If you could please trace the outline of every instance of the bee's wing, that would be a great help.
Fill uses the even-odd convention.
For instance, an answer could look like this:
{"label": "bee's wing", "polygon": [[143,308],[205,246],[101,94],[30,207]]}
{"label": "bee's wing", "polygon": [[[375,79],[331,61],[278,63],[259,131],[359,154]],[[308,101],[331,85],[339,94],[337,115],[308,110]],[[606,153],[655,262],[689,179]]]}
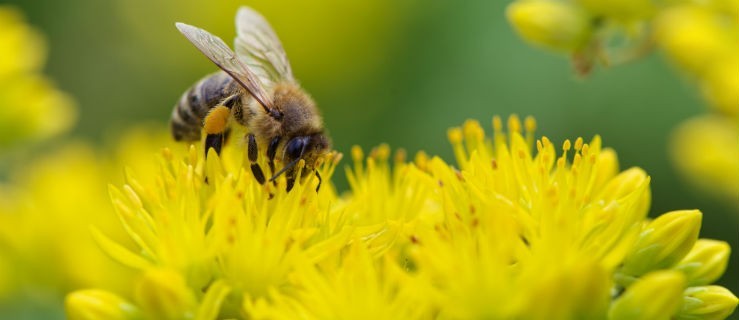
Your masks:
{"label": "bee's wing", "polygon": [[256,74],[266,87],[270,87],[277,82],[284,80],[294,82],[291,67],[287,56],[279,39],[274,31],[264,17],[249,7],[243,6],[238,11],[236,18],[237,35],[235,39],[235,50],[239,57],[245,61],[251,70]]}
{"label": "bee's wing", "polygon": [[176,26],[182,34],[213,62],[220,68],[226,72],[244,87],[264,108],[267,113],[273,114],[275,111],[272,105],[272,101],[270,97],[263,87],[259,79],[221,39],[202,29],[182,23],[176,23]]}

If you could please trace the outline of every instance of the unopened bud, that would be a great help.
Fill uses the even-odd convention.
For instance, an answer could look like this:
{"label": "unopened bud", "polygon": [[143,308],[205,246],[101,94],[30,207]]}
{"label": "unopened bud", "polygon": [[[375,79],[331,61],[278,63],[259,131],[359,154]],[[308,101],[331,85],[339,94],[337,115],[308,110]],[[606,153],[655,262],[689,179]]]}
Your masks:
{"label": "unopened bud", "polygon": [[682,319],[686,320],[691,319],[717,320],[724,319],[733,313],[737,306],[738,300],[730,291],[723,287],[719,286],[702,286],[698,287],[692,287],[685,290],[684,295],[684,299],[682,307],[675,319]]}
{"label": "unopened bud", "polygon": [[683,291],[685,288],[685,282],[684,275],[677,271],[668,270],[655,272],[646,275],[627,288],[623,295],[616,300],[611,306],[608,318],[614,320],[638,320],[642,319],[647,320],[666,320],[671,319],[679,310],[682,303]]}
{"label": "unopened bud", "polygon": [[702,218],[701,212],[697,210],[683,210],[670,212],[660,216],[648,224],[641,233],[639,239],[630,253],[625,258],[621,273],[632,276],[639,276],[653,270],[670,268],[683,259],[693,246],[697,239],[701,224]]}
{"label": "unopened bud", "polygon": [[112,320],[123,319],[141,319],[140,311],[132,304],[120,297],[110,292],[101,290],[91,289],[89,290],[81,290],[75,291],[67,295],[65,301],[66,314],[68,319],[75,320],[110,319]]}
{"label": "unopened bud", "polygon": [[681,271],[686,275],[689,286],[706,285],[714,282],[723,274],[727,266],[730,253],[730,247],[727,242],[705,239],[699,239],[688,254],[673,269]]}
{"label": "unopened bud", "polygon": [[586,13],[576,6],[562,1],[540,0],[520,0],[512,2],[508,7],[506,13],[509,21],[523,39],[535,45],[568,53],[576,51],[585,44],[590,33],[590,27]]}

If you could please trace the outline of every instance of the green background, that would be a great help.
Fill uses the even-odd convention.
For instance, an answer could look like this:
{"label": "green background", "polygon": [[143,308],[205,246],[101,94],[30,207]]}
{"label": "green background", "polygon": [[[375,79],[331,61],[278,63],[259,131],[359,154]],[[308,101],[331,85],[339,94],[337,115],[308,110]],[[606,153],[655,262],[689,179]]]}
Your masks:
{"label": "green background", "polygon": [[[651,175],[652,202],[651,217],[671,210],[699,208],[704,214],[701,237],[727,240],[734,249],[728,270],[719,283],[739,293],[739,213],[727,204],[716,201],[681,179],[668,157],[669,132],[682,121],[708,111],[696,88],[657,54],[618,68],[600,69],[584,80],[573,75],[566,58],[530,47],[517,37],[504,17],[506,1],[379,1],[318,1],[307,4],[285,1],[252,1],[245,3],[262,11],[279,34],[293,64],[294,73],[319,104],[336,148],[345,153],[356,143],[366,149],[385,142],[413,153],[421,149],[452,161],[452,153],[446,139],[446,129],[471,118],[480,120],[489,132],[491,116],[514,114],[535,116],[539,124],[538,135],[545,135],[559,144],[566,138],[602,136],[605,145],[617,150],[622,169],[639,165]],[[46,71],[61,89],[73,95],[79,104],[80,120],[71,135],[101,144],[130,127],[145,123],[166,126],[174,103],[189,85],[215,68],[174,29],[174,21],[184,21],[207,29],[229,41],[233,36],[233,14],[240,3],[232,1],[176,1],[10,0],[25,13],[29,22],[46,34],[50,50]],[[39,315],[6,306],[6,310],[18,317]],[[339,186],[347,186],[341,174],[334,179]],[[61,316],[51,309],[44,317]]]}

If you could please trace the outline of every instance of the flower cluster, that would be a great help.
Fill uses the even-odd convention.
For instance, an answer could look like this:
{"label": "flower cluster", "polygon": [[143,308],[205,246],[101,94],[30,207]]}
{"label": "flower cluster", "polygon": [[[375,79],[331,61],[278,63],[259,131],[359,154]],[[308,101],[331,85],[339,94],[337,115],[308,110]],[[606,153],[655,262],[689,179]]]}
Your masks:
{"label": "flower cluster", "polygon": [[581,74],[587,74],[597,62],[608,65],[626,62],[642,56],[657,48],[684,74],[697,84],[712,110],[712,114],[693,119],[681,125],[673,134],[672,151],[675,165],[697,184],[735,203],[738,208],[739,158],[736,138],[739,134],[739,57],[739,1],[731,0],[717,0],[701,1],[693,0],[661,1],[624,0],[614,1],[592,0],[517,0],[509,5],[507,12],[510,22],[522,37],[532,44],[565,53],[571,56],[574,67]]}
{"label": "flower cluster", "polygon": [[21,14],[10,6],[0,6],[0,151],[26,142],[46,139],[67,130],[74,122],[75,114],[72,101],[67,95],[61,92],[44,76],[40,72],[45,59],[45,44],[42,37],[36,30],[24,23]]}
{"label": "flower cluster", "polygon": [[[151,171],[157,166],[149,160],[149,155],[155,153],[170,141],[166,132],[147,129],[131,129],[124,139],[115,142],[116,148],[107,152],[97,151],[82,143],[66,143],[47,150],[46,154],[30,161],[9,175],[7,182],[0,185],[0,303],[15,299],[25,299],[44,305],[62,302],[48,300],[59,299],[72,290],[93,286],[101,286],[117,290],[127,290],[132,272],[113,261],[99,249],[90,232],[91,224],[103,230],[110,236],[124,242],[127,237],[112,208],[106,188],[109,183],[122,183],[124,170]],[[21,296],[32,292],[31,297]],[[38,299],[49,296],[53,299]]]}
{"label": "flower cluster", "polygon": [[332,152],[319,168],[325,185],[316,193],[317,178],[310,174],[286,194],[284,180],[260,186],[244,167],[244,148],[227,146],[220,157],[211,151],[206,160],[194,146],[186,152],[163,149],[157,170],[128,174],[124,185],[110,188],[111,201],[131,242],[118,241],[95,227],[92,235],[106,253],[138,274],[127,292],[101,286],[72,292],[65,301],[70,319],[200,319],[233,318],[283,319],[472,318],[531,319],[723,319],[734,311],[738,299],[725,288],[711,285],[725,271],[730,248],[722,241],[698,239],[702,213],[696,210],[673,211],[651,220],[647,218],[650,200],[649,177],[639,167],[620,171],[615,152],[601,146],[601,139],[565,141],[560,148],[545,137],[534,140],[535,121],[528,117],[523,123],[516,116],[510,118],[505,132],[500,118],[493,118],[494,134],[488,138],[478,122],[470,121],[448,132],[457,160],[457,167],[419,152],[411,163],[400,149],[394,155],[387,145],[372,149],[367,158],[359,147],[351,151],[352,166],[346,169],[352,192],[340,196],[329,182],[341,156]]}

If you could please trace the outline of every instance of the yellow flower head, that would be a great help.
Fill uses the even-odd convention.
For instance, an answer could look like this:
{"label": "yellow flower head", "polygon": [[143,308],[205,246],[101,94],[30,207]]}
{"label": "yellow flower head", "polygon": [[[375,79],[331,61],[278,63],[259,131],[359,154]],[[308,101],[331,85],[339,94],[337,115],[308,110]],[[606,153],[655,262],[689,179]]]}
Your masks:
{"label": "yellow flower head", "polygon": [[[455,166],[421,153],[409,164],[403,151],[394,154],[384,145],[372,150],[367,158],[359,147],[352,150],[353,168],[347,170],[351,191],[339,196],[329,181],[316,193],[316,179],[310,174],[287,193],[284,180],[260,185],[242,165],[245,151],[227,145],[220,157],[211,151],[206,161],[194,146],[183,152],[165,148],[153,178],[145,181],[130,173],[122,187],[111,187],[111,199],[134,247],[108,238],[104,232],[93,232],[104,251],[139,272],[130,298],[113,290],[82,291],[71,294],[66,302],[69,317],[84,320],[101,313],[121,318],[183,319],[248,318],[266,319],[487,318],[518,319],[617,319],[692,316],[729,316],[737,302],[730,292],[703,288],[723,273],[727,251],[707,240],[697,240],[700,211],[675,211],[648,222],[646,218],[650,200],[649,177],[638,167],[620,171],[614,150],[602,147],[600,138],[567,140],[558,147],[546,137],[534,140],[535,120],[510,117],[505,132],[501,118],[493,118],[493,136],[487,136],[479,123],[472,120],[448,132],[459,165]],[[331,153],[318,169],[328,181],[340,157]]]}
{"label": "yellow flower head", "polygon": [[725,199],[739,210],[739,138],[739,119],[732,119],[715,115],[705,115],[690,119],[679,125],[672,134],[671,140],[671,147],[672,159],[678,169],[693,183],[721,199]]}
{"label": "yellow flower head", "polygon": [[72,101],[67,95],[60,91],[45,77],[40,72],[46,57],[46,50],[44,40],[38,32],[24,22],[21,14],[10,6],[0,6],[0,151],[23,142],[47,139],[68,129],[74,121],[76,116]]}

